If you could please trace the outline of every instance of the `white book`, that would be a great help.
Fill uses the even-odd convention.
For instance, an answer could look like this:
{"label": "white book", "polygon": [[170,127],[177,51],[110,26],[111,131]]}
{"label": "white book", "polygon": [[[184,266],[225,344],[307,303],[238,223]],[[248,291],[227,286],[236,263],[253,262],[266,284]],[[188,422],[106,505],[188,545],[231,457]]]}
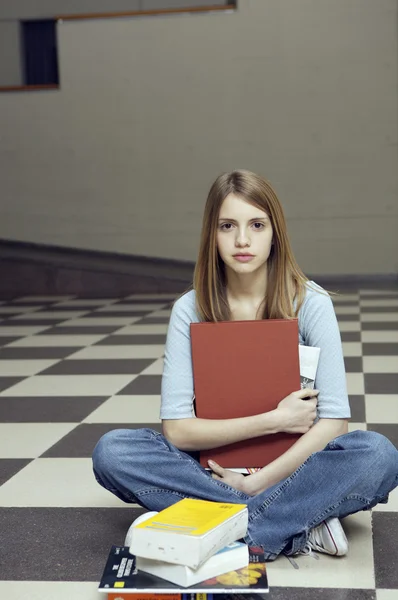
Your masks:
{"label": "white book", "polygon": [[163,510],[133,527],[131,533],[130,552],[136,556],[156,560],[187,566],[196,569],[219,550],[233,542],[246,536],[248,523],[248,513],[246,504],[221,503],[195,499],[186,498]]}
{"label": "white book", "polygon": [[188,587],[217,576],[248,566],[249,556],[247,545],[241,542],[234,542],[220,550],[199,567],[195,569],[182,565],[173,564],[163,561],[149,559],[141,557],[136,557],[136,566],[138,570],[151,574],[181,586]]}

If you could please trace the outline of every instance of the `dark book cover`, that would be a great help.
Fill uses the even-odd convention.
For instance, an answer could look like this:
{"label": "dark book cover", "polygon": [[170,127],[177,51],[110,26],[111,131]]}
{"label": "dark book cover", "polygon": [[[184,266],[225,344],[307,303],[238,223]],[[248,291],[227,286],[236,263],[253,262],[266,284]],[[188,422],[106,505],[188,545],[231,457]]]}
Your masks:
{"label": "dark book cover", "polygon": [[249,566],[217,576],[187,588],[179,586],[150,574],[138,571],[135,564],[135,556],[130,554],[128,546],[112,546],[99,586],[99,592],[113,593],[118,592],[125,593],[172,594],[189,592],[225,594],[237,593],[242,594],[261,594],[269,592],[266,569],[266,565],[262,548],[258,547],[249,547]]}

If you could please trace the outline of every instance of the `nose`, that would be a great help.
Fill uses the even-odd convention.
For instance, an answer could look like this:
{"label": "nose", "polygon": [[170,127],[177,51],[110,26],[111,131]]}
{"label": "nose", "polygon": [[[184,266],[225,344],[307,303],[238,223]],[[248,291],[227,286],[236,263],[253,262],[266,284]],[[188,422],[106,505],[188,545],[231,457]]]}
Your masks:
{"label": "nose", "polygon": [[238,229],[236,235],[236,245],[239,246],[245,246],[249,245],[250,242],[248,234],[244,229]]}

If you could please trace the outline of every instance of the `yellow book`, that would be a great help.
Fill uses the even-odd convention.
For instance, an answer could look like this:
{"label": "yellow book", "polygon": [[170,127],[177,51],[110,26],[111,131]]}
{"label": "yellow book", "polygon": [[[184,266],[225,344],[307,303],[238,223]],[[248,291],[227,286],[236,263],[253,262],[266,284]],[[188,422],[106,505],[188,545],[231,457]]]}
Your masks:
{"label": "yellow book", "polygon": [[133,528],[130,549],[132,554],[146,558],[160,560],[171,563],[184,565],[196,569],[215,553],[222,548],[246,535],[248,521],[247,504],[222,503],[192,499],[183,499],[152,517],[138,524]]}

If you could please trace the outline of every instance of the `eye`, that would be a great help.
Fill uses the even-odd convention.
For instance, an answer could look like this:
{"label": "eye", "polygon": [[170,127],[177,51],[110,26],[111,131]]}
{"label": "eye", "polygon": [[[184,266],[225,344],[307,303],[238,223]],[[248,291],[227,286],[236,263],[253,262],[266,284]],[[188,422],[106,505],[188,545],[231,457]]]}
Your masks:
{"label": "eye", "polygon": [[264,224],[260,222],[256,222],[256,223],[253,224],[256,225],[260,225],[260,228],[255,227],[257,228],[255,229],[260,229],[264,227],[265,226]]}
{"label": "eye", "polygon": [[221,225],[220,228],[222,230],[228,230],[229,232],[229,229],[224,229],[228,226],[232,226],[232,224],[230,223],[225,223]]}

